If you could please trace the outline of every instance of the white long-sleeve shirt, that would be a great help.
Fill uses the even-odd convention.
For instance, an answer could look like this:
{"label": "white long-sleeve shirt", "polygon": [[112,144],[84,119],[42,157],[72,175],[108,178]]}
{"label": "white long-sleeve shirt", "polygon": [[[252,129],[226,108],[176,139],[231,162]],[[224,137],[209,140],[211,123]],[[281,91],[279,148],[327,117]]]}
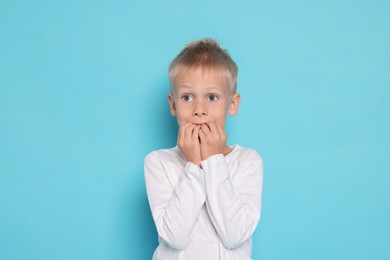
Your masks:
{"label": "white long-sleeve shirt", "polygon": [[227,260],[232,259],[242,260],[251,259],[252,251],[252,241],[251,237],[260,219],[263,176],[263,163],[261,157],[254,150],[235,145],[232,151],[226,157],[221,154],[214,155],[201,162],[202,168],[186,161],[178,147],[153,151],[145,157],[145,179],[149,202],[159,238],[159,245],[153,255],[153,260],[182,259],[186,260],[217,259]]}

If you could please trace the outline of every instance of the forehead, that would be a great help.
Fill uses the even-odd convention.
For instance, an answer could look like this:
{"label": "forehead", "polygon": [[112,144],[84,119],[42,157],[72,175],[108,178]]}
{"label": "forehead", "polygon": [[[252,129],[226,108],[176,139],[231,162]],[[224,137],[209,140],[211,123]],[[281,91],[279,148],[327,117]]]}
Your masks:
{"label": "forehead", "polygon": [[173,87],[177,90],[184,88],[197,88],[195,89],[202,88],[215,88],[223,90],[230,90],[229,81],[230,73],[224,69],[218,68],[209,68],[197,67],[195,68],[182,68],[178,70],[174,78]]}

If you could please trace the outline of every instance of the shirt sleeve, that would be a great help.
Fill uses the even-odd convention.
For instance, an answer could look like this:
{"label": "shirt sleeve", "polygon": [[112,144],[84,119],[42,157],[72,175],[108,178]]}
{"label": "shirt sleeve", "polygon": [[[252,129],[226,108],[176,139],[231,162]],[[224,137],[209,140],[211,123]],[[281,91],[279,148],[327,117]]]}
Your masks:
{"label": "shirt sleeve", "polygon": [[213,155],[201,163],[204,172],[204,176],[206,195],[206,205],[211,219],[222,242],[226,248],[233,249],[240,247],[245,241],[251,237],[260,219],[263,176],[263,163],[261,157],[255,152],[251,152],[246,159],[242,166],[236,174],[239,174],[239,179],[233,183],[230,179],[229,169],[224,157],[222,154]]}
{"label": "shirt sleeve", "polygon": [[144,166],[144,170],[147,193],[150,206],[159,237],[162,239],[172,248],[180,250],[184,249],[190,242],[193,229],[205,200],[204,180],[200,167],[188,162],[183,173],[177,183],[175,187],[172,187],[167,176],[168,172],[165,171],[161,160],[157,152],[153,152],[145,157]]}

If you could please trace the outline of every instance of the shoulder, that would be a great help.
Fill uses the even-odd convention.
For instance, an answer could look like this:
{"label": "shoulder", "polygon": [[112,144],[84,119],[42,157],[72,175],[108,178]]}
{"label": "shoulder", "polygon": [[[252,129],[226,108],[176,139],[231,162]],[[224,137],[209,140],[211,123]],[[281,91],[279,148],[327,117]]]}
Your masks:
{"label": "shoulder", "polygon": [[145,164],[154,162],[159,161],[163,162],[166,161],[172,161],[179,160],[183,157],[182,156],[177,146],[172,148],[167,149],[163,149],[155,150],[146,155],[144,159]]}
{"label": "shoulder", "polygon": [[263,161],[262,157],[260,155],[255,149],[249,148],[248,148],[238,145],[237,144],[233,151],[237,150],[236,151],[234,155],[233,153],[233,158],[234,156],[236,160],[252,162],[258,162],[262,163]]}
{"label": "shoulder", "polygon": [[252,176],[255,178],[260,182],[257,183],[262,183],[263,173],[263,160],[259,153],[254,149],[242,147],[240,145],[239,149],[237,161],[237,165],[240,165],[241,172],[240,176]]}

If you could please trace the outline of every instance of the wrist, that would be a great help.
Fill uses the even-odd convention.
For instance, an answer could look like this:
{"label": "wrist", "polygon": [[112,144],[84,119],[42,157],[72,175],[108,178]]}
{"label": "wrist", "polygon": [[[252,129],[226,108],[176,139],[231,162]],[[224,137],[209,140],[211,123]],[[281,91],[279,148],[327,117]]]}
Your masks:
{"label": "wrist", "polygon": [[190,160],[192,161],[187,161],[187,162],[199,167],[201,167],[201,160],[197,161],[194,161]]}
{"label": "wrist", "polygon": [[201,166],[205,163],[213,162],[217,161],[224,160],[225,157],[223,153],[218,153],[216,154],[210,155],[210,156],[204,159],[202,158],[201,162]]}
{"label": "wrist", "polygon": [[202,156],[201,161],[202,161],[206,160],[212,156],[222,154],[223,156],[223,152],[221,152],[217,151],[219,152],[214,152],[208,153]]}
{"label": "wrist", "polygon": [[188,161],[194,164],[199,166],[201,161],[202,160],[190,160]]}

